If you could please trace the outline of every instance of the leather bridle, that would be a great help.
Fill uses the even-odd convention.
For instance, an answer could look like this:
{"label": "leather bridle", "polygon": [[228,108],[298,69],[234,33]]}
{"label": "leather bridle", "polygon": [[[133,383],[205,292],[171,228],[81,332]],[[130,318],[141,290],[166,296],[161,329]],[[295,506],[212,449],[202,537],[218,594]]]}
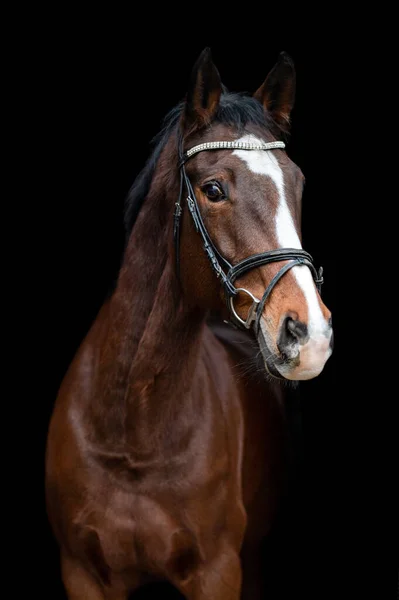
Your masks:
{"label": "leather bridle", "polygon": [[[185,163],[198,152],[224,149],[255,150],[269,151],[274,149],[285,148],[285,143],[280,141],[268,142],[262,142],[257,144],[231,141],[216,141],[197,145],[183,153],[181,141],[179,145],[179,166],[181,177],[179,199],[175,204],[174,223],[174,234],[177,268],[179,264],[180,226],[183,207],[181,203],[184,185],[187,191],[187,204],[197,232],[201,235],[206,253],[216,276],[220,279],[224,289],[231,320],[237,327],[249,329],[254,322],[255,335],[258,335],[262,313],[265,305],[273,289],[281,278],[293,267],[303,265],[309,267],[318,290],[320,293],[323,280],[323,268],[315,269],[311,255],[302,249],[282,248],[252,255],[242,260],[233,266],[223,257],[213,243],[203,222],[196,197],[192,186],[185,169]],[[234,281],[248,271],[263,265],[286,260],[290,261],[283,266],[271,280],[260,300],[245,288],[235,288]],[[234,299],[240,292],[248,295],[252,300],[252,304],[245,321],[238,315],[234,307]]]}

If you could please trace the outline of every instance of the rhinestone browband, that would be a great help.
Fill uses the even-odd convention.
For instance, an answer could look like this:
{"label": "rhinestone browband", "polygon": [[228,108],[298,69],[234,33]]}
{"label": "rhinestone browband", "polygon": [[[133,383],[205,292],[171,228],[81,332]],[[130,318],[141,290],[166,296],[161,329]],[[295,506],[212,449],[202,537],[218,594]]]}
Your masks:
{"label": "rhinestone browband", "polygon": [[281,141],[275,141],[267,143],[266,142],[254,144],[244,142],[228,141],[217,141],[215,142],[208,142],[197,145],[185,152],[183,156],[180,164],[184,164],[188,158],[199,152],[206,150],[227,149],[252,150],[267,150],[279,148],[285,148],[285,143]]}

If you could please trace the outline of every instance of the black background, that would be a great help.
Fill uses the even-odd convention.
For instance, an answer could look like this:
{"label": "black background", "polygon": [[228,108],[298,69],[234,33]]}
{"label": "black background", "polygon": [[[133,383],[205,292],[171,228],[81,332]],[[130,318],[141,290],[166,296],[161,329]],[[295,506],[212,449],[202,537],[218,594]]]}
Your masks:
{"label": "black background", "polygon": [[232,91],[255,92],[274,64],[280,51],[284,50],[292,56],[297,70],[297,98],[292,117],[292,133],[286,150],[303,171],[307,181],[303,201],[303,245],[324,268],[325,280],[322,298],[332,311],[335,334],[335,351],[319,378],[301,385],[301,415],[303,431],[303,457],[292,498],[265,551],[265,568],[268,572],[269,600],[281,600],[295,595],[310,598],[355,598],[377,578],[377,590],[381,590],[385,582],[377,577],[375,564],[369,570],[362,561],[359,531],[363,529],[363,515],[356,478],[363,467],[358,446],[350,437],[348,428],[358,407],[357,393],[345,385],[345,368],[337,368],[349,343],[344,333],[346,321],[337,294],[342,273],[337,249],[346,234],[341,208],[342,173],[347,168],[340,150],[346,115],[339,101],[336,75],[346,71],[347,59],[320,31],[298,29],[295,35],[281,27],[271,33],[267,27],[257,27],[242,15],[242,26],[232,30],[218,21],[205,19],[199,33],[192,28],[194,17],[187,17],[172,31],[159,15],[157,29],[148,17],[113,25],[104,13],[99,22],[94,14],[83,21],[58,14],[51,27],[36,37],[24,88],[31,99],[29,116],[33,126],[33,137],[28,135],[35,161],[35,189],[37,193],[33,247],[40,268],[35,270],[34,299],[37,303],[40,323],[38,337],[47,347],[45,363],[35,370],[35,387],[39,386],[41,400],[36,410],[35,443],[39,447],[38,504],[32,519],[39,525],[37,559],[45,568],[36,569],[34,578],[19,582],[27,598],[38,585],[43,597],[64,598],[59,572],[57,547],[47,522],[44,503],[44,454],[48,423],[61,379],[118,272],[124,241],[122,218],[125,196],[149,153],[151,138],[158,132],[165,113],[184,97],[192,65],[205,45],[210,47],[224,84]]}

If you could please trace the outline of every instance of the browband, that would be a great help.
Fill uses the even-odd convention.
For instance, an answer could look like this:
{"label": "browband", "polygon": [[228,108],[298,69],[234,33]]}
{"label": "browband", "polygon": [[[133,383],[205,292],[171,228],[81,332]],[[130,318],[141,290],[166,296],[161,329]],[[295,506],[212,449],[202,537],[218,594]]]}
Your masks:
{"label": "browband", "polygon": [[179,165],[180,168],[186,161],[194,155],[202,151],[208,150],[227,149],[254,150],[267,150],[281,148],[281,149],[285,148],[285,143],[281,141],[265,142],[258,143],[256,144],[243,142],[229,141],[217,141],[213,142],[208,142],[197,145],[186,151],[182,156]]}

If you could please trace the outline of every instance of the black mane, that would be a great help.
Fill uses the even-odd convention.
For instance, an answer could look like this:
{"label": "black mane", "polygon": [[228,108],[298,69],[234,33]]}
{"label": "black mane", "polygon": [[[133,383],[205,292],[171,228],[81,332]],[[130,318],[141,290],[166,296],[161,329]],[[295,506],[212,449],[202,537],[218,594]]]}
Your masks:
{"label": "black mane", "polygon": [[[143,202],[147,195],[158,159],[169,137],[176,132],[185,103],[181,102],[168,113],[164,120],[162,129],[152,140],[153,151],[142,170],[134,182],[126,198],[124,220],[127,240],[129,237]],[[221,123],[235,128],[240,135],[249,123],[259,127],[266,128],[278,139],[286,135],[258,101],[251,97],[240,93],[232,93],[224,90],[213,122]]]}

